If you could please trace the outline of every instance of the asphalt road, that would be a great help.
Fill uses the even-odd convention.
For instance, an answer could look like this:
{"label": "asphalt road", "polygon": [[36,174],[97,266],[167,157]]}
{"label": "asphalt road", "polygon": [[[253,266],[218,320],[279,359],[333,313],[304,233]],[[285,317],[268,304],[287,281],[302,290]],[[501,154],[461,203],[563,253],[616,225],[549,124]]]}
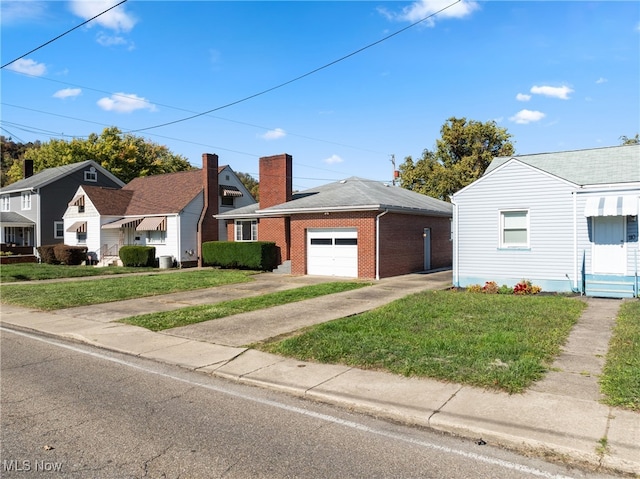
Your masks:
{"label": "asphalt road", "polygon": [[73,478],[478,478],[587,478],[605,477],[525,457],[493,447],[388,422],[269,391],[228,382],[203,374],[81,345],[1,328],[0,332],[1,362],[0,390],[2,431],[0,455],[0,478],[58,477]]}

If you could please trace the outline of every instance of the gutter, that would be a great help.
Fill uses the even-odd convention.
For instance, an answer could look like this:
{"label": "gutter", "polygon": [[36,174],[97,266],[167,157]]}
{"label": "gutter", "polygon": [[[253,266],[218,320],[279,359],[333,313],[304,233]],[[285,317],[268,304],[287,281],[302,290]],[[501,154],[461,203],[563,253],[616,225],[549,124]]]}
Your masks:
{"label": "gutter", "polygon": [[375,279],[380,281],[380,222],[380,218],[389,212],[388,210],[384,210],[383,212],[376,216],[376,275]]}

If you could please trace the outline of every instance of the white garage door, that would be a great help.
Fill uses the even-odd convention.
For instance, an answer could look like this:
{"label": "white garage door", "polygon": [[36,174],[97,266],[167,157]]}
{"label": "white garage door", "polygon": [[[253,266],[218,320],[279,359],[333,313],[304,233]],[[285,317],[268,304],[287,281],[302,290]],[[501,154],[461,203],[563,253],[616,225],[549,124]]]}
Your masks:
{"label": "white garage door", "polygon": [[358,241],[356,229],[308,229],[307,234],[307,274],[312,275],[351,277],[358,278]]}

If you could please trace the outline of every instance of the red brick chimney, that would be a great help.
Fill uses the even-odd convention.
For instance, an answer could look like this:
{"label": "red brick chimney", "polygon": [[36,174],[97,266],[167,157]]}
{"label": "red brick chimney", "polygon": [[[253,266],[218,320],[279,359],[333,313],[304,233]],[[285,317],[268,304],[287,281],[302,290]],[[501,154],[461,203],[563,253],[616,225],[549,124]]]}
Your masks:
{"label": "red brick chimney", "polygon": [[292,197],[292,156],[287,154],[265,157],[261,157],[259,161],[259,174],[260,210],[265,208],[290,201]]}
{"label": "red brick chimney", "polygon": [[198,224],[198,266],[203,266],[202,249],[202,243],[210,241],[218,241],[218,220],[212,216],[219,213],[218,169],[218,155],[205,153],[202,156],[202,175],[204,194],[204,202],[203,209]]}

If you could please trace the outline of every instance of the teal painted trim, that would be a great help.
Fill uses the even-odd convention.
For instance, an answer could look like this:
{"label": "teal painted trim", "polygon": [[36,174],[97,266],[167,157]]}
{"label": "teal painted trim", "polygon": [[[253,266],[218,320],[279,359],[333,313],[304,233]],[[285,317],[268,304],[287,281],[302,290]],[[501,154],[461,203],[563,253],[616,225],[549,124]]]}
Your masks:
{"label": "teal painted trim", "polygon": [[638,296],[637,279],[635,275],[600,275],[587,274],[585,277],[585,295],[592,296],[618,298],[632,298]]}
{"label": "teal painted trim", "polygon": [[482,286],[489,281],[495,281],[500,286],[505,285],[512,287],[524,279],[530,280],[532,284],[541,287],[543,292],[572,293],[576,293],[580,294],[582,290],[582,284],[579,280],[576,290],[573,289],[573,281],[569,279],[561,280],[551,280],[524,278],[484,277],[460,276],[457,283],[454,286],[463,288],[478,284]]}

